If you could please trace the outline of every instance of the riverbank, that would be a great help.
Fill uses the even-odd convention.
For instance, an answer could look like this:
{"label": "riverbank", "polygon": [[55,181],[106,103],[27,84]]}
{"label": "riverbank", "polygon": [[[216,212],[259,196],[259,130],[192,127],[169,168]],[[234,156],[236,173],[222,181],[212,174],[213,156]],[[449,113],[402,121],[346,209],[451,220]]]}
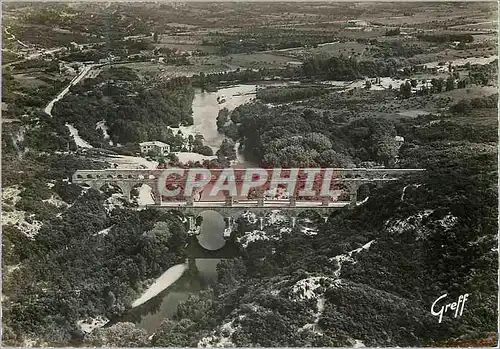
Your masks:
{"label": "riverbank", "polygon": [[124,314],[108,322],[104,327],[108,327],[120,322],[131,322],[135,323],[137,327],[144,329],[150,335],[154,334],[164,320],[173,317],[177,311],[178,305],[187,300],[190,296],[195,295],[206,288],[206,286],[217,279],[217,266],[221,259],[217,258],[196,258],[168,269],[162,276],[158,278],[148,290],[138,299],[132,304],[132,308]]}
{"label": "riverbank", "polygon": [[171,285],[175,283],[183,274],[187,269],[188,265],[186,260],[186,263],[176,265],[170,268],[157,279],[141,296],[132,303],[132,309],[146,302],[160,293]]}

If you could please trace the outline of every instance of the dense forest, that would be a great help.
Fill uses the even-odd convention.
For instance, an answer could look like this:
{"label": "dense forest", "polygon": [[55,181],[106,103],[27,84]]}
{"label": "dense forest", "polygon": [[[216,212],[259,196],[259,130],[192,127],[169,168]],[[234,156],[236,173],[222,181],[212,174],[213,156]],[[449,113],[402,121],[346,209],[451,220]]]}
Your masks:
{"label": "dense forest", "polygon": [[422,34],[417,36],[420,40],[432,42],[437,43],[451,42],[456,41],[466,43],[470,43],[474,41],[474,39],[473,35],[469,34],[432,34],[428,35]]}
{"label": "dense forest", "polygon": [[[109,147],[109,141],[115,144],[120,144],[130,149],[137,149],[137,143],[150,140],[158,140],[175,144],[179,143],[174,140],[175,136],[167,126],[177,127],[179,124],[192,125],[191,107],[194,92],[190,85],[182,84],[174,86],[165,82],[147,85],[140,81],[132,70],[125,68],[111,68],[92,81],[85,81],[82,85],[71,87],[71,93],[56,104],[53,111],[54,118],[62,119],[78,128],[80,136],[96,146]],[[110,136],[109,140],[104,139],[102,131],[95,126],[103,120],[105,121]]]}
{"label": "dense forest", "polygon": [[346,58],[341,56],[337,57],[334,56],[329,58],[313,57],[306,60],[302,66],[302,71],[305,76],[312,77],[316,77],[333,80],[354,80],[366,77],[395,76],[398,68],[401,68],[401,61],[394,59],[360,60],[353,57]]}
{"label": "dense forest", "polygon": [[402,74],[398,71],[403,65],[401,61],[393,58],[388,59],[360,60],[354,57],[334,56],[326,58],[314,55],[308,58],[299,66],[289,66],[282,68],[276,68],[242,69],[238,68],[232,71],[209,74],[200,73],[199,75],[194,75],[191,79],[192,85],[204,88],[211,88],[220,84],[230,82],[238,82],[242,83],[257,82],[264,80],[283,79],[289,79],[309,81],[320,80],[337,80],[350,81],[367,77],[396,76]]}
{"label": "dense forest", "polygon": [[10,265],[22,265],[13,277],[4,279],[3,288],[9,295],[9,303],[3,306],[4,331],[3,340],[11,345],[22,345],[22,338],[36,338],[39,342],[54,345],[66,345],[82,339],[83,334],[77,325],[78,320],[103,316],[111,318],[122,314],[146,287],[145,281],[155,279],[167,269],[185,260],[184,247],[186,236],[184,226],[177,216],[149,210],[134,212],[117,203],[110,206],[108,195],[92,190],[86,190],[74,185],[67,185],[59,178],[55,185],[56,191],[69,205],[57,207],[43,203],[42,183],[33,179],[21,194],[21,199],[11,208],[35,212],[34,207],[38,207],[35,216],[43,224],[35,239],[28,239],[14,227],[8,226],[3,229],[3,260]]}
{"label": "dense forest", "polygon": [[238,106],[229,116],[230,123],[222,128],[235,140],[241,140],[243,153],[250,159],[257,162],[266,167],[353,167],[367,161],[371,161],[388,165],[394,163],[398,148],[395,138],[396,134],[394,123],[385,119],[369,118],[359,119],[349,123],[336,120],[328,113],[319,113],[307,108],[302,111],[298,111],[287,107],[272,108],[259,102]]}
{"label": "dense forest", "polygon": [[257,91],[256,98],[266,103],[282,103],[306,99],[313,96],[325,94],[329,93],[328,89],[324,87],[314,86],[309,86],[305,85],[303,86],[289,86],[286,88],[274,87],[262,88]]}

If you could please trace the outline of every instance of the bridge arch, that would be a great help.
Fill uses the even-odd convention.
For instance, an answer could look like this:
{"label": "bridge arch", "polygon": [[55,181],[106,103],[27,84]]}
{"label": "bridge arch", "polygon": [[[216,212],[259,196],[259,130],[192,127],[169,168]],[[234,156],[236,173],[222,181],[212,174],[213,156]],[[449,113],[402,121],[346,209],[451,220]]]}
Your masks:
{"label": "bridge arch", "polygon": [[81,181],[79,185],[85,188],[91,188],[97,190],[99,190],[99,186],[94,183],[96,182],[88,181]]}
{"label": "bridge arch", "polygon": [[316,210],[312,209],[307,209],[297,214],[297,222],[299,225],[310,224],[320,224],[324,222],[324,218],[322,214]]}
{"label": "bridge arch", "polygon": [[211,214],[215,214],[216,213],[222,217],[224,217],[226,214],[224,212],[220,212],[215,209],[207,208],[200,210],[193,215],[195,218],[202,217],[207,213]]}
{"label": "bridge arch", "polygon": [[136,200],[139,206],[148,205],[156,204],[153,194],[154,189],[149,183],[136,182],[130,186],[130,200]]}
{"label": "bridge arch", "polygon": [[214,251],[220,249],[225,245],[226,241],[224,238],[224,232],[226,228],[226,223],[222,214],[214,210],[207,209],[201,212],[196,216],[195,220],[200,221],[200,232],[197,239],[199,244],[205,249]]}
{"label": "bridge arch", "polygon": [[100,191],[110,196],[113,194],[119,193],[123,195],[127,198],[127,190],[117,183],[112,183],[106,182],[108,183],[104,183],[97,188]]}

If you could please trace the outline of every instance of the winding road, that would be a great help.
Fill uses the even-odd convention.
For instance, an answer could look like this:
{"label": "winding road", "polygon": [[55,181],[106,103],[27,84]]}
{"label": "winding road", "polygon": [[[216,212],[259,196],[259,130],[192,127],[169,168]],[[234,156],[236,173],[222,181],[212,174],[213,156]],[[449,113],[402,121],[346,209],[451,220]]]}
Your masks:
{"label": "winding road", "polygon": [[67,87],[57,95],[54,99],[50,101],[46,107],[45,106],[44,112],[51,117],[53,117],[52,113],[51,113],[54,105],[57,101],[61,100],[69,91],[71,87],[75,85],[83,79],[89,72],[93,67],[97,66],[97,64],[90,64],[85,66],[77,76],[73,78]]}
{"label": "winding road", "polygon": [[[66,88],[59,93],[55,98],[48,103],[44,110],[44,112],[52,118],[53,117],[52,112],[55,103],[63,98],[69,91],[71,87],[75,85],[83,79],[90,72],[93,67],[97,66],[97,64],[91,64],[84,66],[80,73],[75,77],[71,81]],[[93,148],[93,146],[84,140],[79,136],[78,131],[75,127],[70,124],[66,123],[66,127],[68,127],[69,131],[77,146],[83,148]]]}

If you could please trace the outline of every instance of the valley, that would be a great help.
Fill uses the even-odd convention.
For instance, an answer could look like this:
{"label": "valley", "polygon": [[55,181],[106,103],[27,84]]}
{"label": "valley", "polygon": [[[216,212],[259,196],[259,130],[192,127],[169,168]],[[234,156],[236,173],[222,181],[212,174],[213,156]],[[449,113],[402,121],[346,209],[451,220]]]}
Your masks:
{"label": "valley", "polygon": [[[8,2],[3,4],[2,83],[2,344],[12,346],[207,347],[289,347],[493,346],[497,343],[498,193],[498,32],[497,3],[362,2],[358,3],[202,2],[150,3],[118,2]],[[119,186],[105,185],[97,189],[71,181],[77,170],[163,169],[172,167],[217,169],[268,168],[426,169],[377,185],[364,184],[357,189],[357,201],[324,217],[312,208],[292,218],[284,209],[272,208],[262,218],[249,208],[227,223],[217,211],[207,210],[195,217],[195,229],[191,229],[188,216],[178,210],[150,207],[155,201],[153,190],[146,184],[132,188],[130,202]],[[453,300],[466,293],[471,294],[459,318],[446,314],[440,323],[430,310],[434,300],[446,292]],[[349,188],[338,186],[334,202],[349,202]],[[143,147],[153,142],[169,149],[158,151]],[[270,203],[281,198],[268,193]]]}

